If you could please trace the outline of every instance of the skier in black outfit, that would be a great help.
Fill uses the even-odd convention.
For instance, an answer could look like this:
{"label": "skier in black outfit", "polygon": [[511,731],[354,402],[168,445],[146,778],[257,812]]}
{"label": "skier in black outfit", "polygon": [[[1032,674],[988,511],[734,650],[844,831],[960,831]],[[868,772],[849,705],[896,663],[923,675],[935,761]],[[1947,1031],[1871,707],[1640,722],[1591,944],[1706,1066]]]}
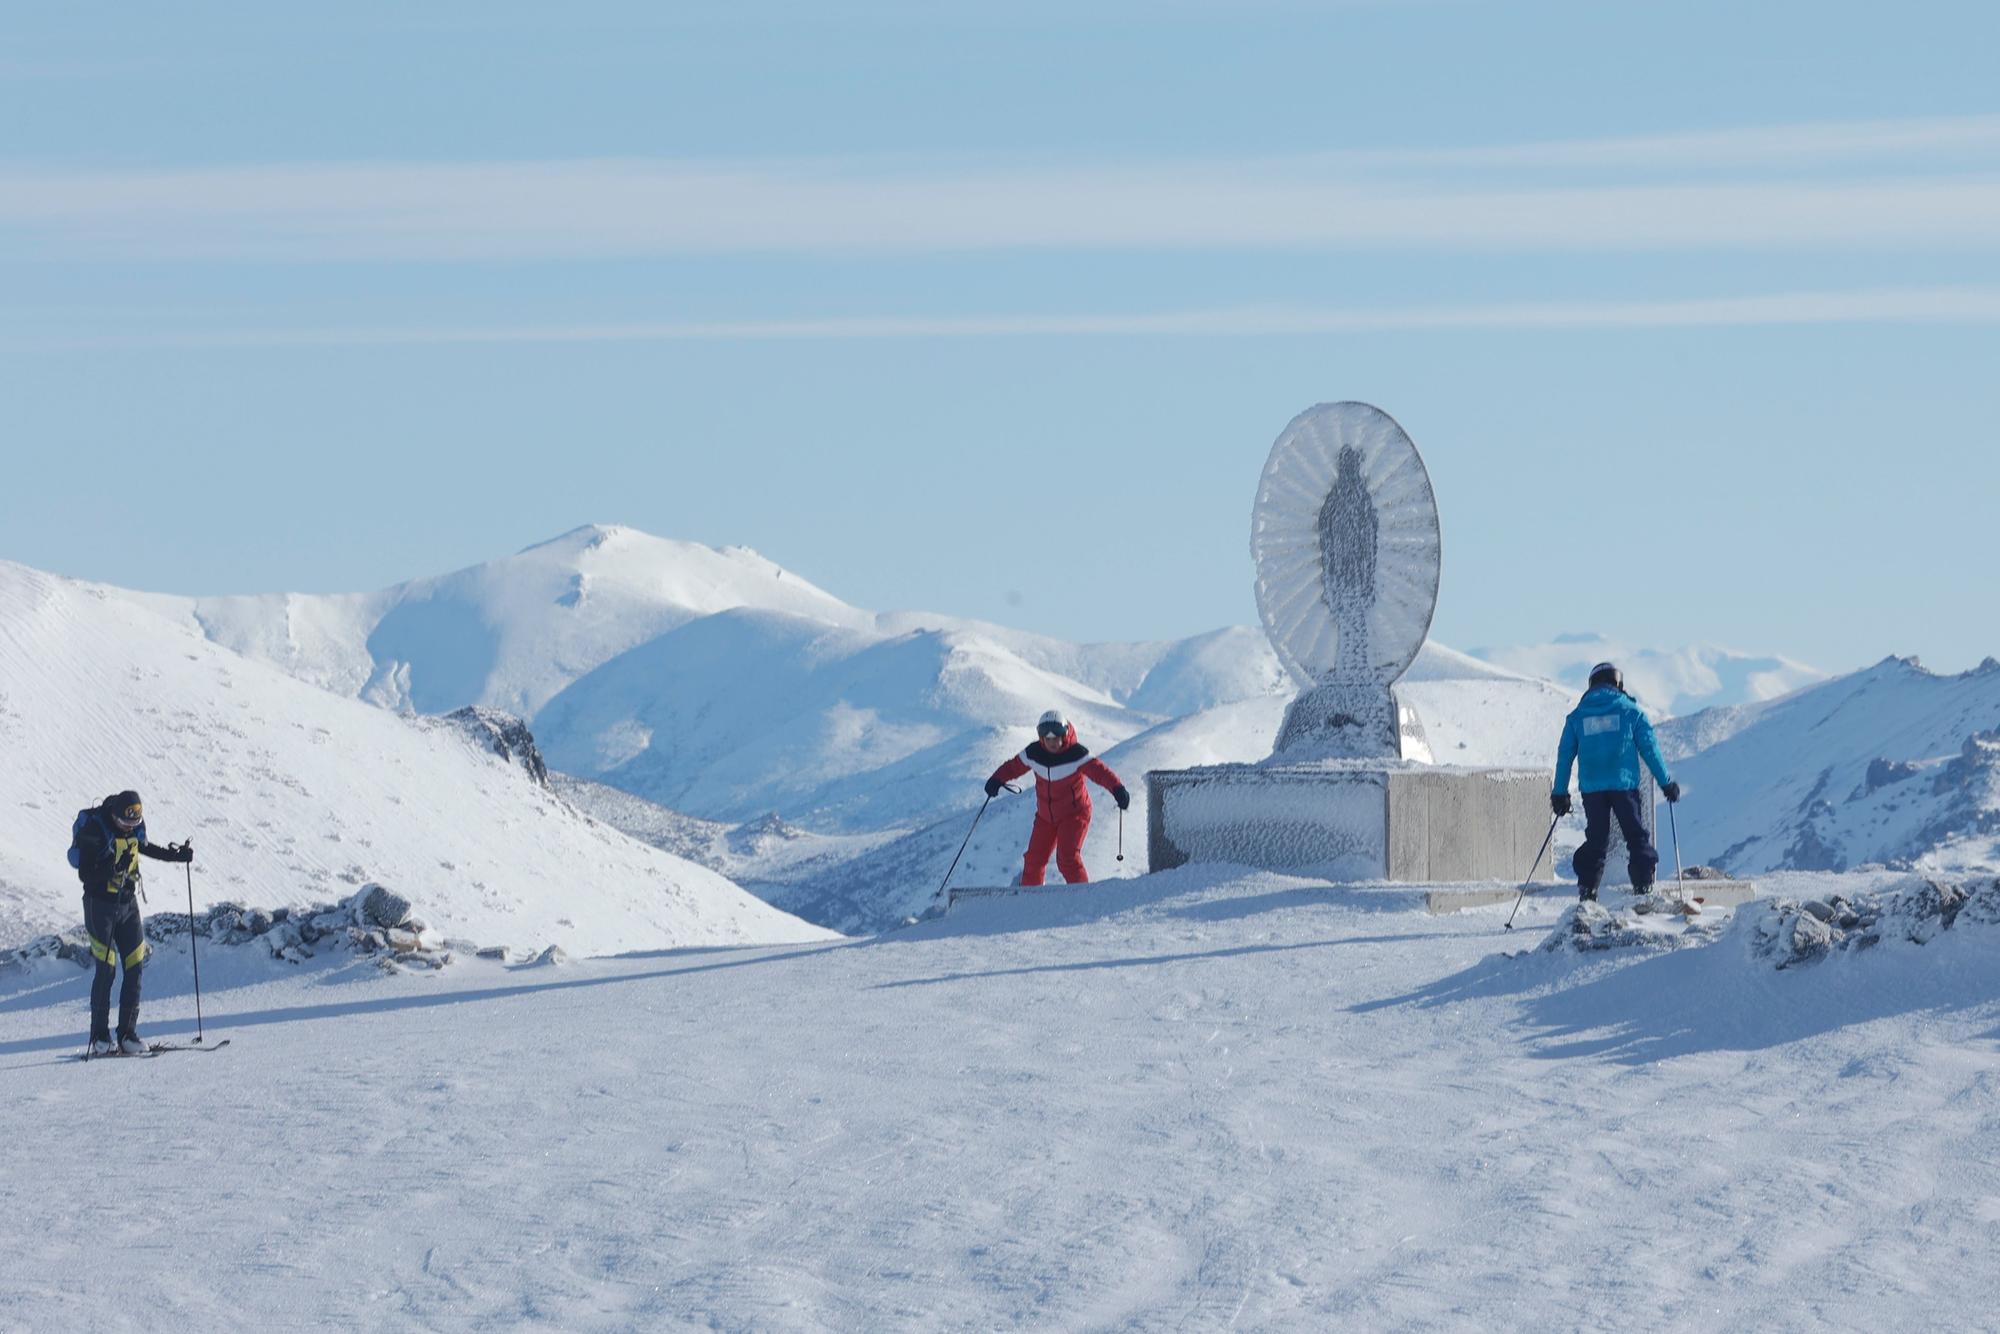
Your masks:
{"label": "skier in black outfit", "polygon": [[[142,1055],[147,1049],[136,1031],[143,966],[148,953],[138,901],[142,886],[138,856],[183,864],[193,860],[192,842],[159,847],[147,841],[141,799],[136,791],[126,790],[110,797],[79,819],[75,840],[86,927],[96,967],[91,992],[90,1055]],[[124,971],[115,1041],[109,1025],[109,1002],[113,978],[122,961]]]}

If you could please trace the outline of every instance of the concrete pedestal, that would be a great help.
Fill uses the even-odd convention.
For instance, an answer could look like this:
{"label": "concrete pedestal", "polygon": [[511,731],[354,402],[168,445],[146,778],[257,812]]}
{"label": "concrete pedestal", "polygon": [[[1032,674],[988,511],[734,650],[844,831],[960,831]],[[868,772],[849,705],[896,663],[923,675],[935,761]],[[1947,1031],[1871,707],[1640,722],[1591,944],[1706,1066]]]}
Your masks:
{"label": "concrete pedestal", "polygon": [[[1149,772],[1149,867],[1156,871],[1191,862],[1226,862],[1288,872],[1324,874],[1340,880],[1381,880],[1423,883],[1494,879],[1519,882],[1549,828],[1547,776],[1537,771],[1435,766],[1379,759],[1296,764],[1230,765]],[[1553,879],[1553,858],[1543,857],[1536,878]]]}

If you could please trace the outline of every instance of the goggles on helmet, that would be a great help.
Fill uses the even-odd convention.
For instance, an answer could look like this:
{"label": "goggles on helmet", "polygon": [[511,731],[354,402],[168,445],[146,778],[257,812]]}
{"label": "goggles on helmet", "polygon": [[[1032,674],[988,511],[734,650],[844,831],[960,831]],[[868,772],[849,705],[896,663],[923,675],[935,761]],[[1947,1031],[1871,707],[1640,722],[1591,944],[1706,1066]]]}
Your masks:
{"label": "goggles on helmet", "polygon": [[135,802],[123,808],[112,812],[112,819],[121,831],[129,832],[137,827],[143,820],[143,809],[141,803]]}

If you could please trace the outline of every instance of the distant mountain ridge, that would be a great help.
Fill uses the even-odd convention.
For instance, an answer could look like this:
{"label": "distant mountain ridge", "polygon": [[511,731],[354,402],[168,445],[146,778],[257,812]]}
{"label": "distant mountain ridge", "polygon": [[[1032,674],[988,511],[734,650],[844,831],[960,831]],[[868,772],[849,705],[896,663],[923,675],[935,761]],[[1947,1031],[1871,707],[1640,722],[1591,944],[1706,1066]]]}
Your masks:
{"label": "distant mountain ridge", "polygon": [[1591,633],[1561,635],[1544,644],[1473,648],[1470,655],[1520,673],[1559,682],[1579,692],[1586,687],[1591,666],[1606,660],[1618,664],[1624,674],[1627,689],[1658,716],[1682,716],[1706,709],[1756,703],[1829,679],[1826,672],[1780,655],[1757,655],[1704,643],[1667,651]]}
{"label": "distant mountain ridge", "polygon": [[1972,671],[1950,676],[1928,673],[1915,658],[1889,658],[1864,670],[1774,700],[1673,720],[1661,732],[1687,794],[1680,827],[1693,855],[1740,873],[1782,869],[1843,870],[1871,862],[1951,868],[2000,866],[2000,661],[1990,658]]}
{"label": "distant mountain ridge", "polygon": [[[874,929],[922,907],[978,804],[980,780],[1026,739],[1029,721],[1050,706],[1064,709],[1135,790],[1120,863],[1118,822],[1100,818],[1085,853],[1099,875],[1143,871],[1144,770],[1263,758],[1294,688],[1259,631],[1237,626],[1174,642],[1078,645],[996,625],[927,613],[861,611],[748,550],[668,541],[624,528],[590,526],[481,566],[364,595],[184,599],[97,589],[314,685],[391,709],[437,713],[469,707],[523,713],[567,797],[647,842],[754,886],[776,904],[842,929]],[[1689,857],[1748,871],[1947,859],[1976,865],[1993,856],[2000,667],[1941,679],[1902,659],[1829,682],[1797,662],[1705,649],[1651,655],[1596,636],[1571,636],[1530,658],[1578,679],[1560,684],[1427,643],[1397,689],[1422,719],[1438,762],[1546,768],[1587,666],[1602,655],[1622,662],[1636,691],[1683,703],[1698,690],[1743,698],[1663,722],[1662,743],[1689,792],[1677,815]],[[1002,800],[968,846],[959,879],[1011,879],[1026,832],[1026,805]],[[509,733],[507,718],[472,715],[484,746]]]}
{"label": "distant mountain ridge", "polygon": [[126,595],[219,643],[313,684],[389,708],[440,714],[473,704],[523,716],[552,766],[706,819],[735,823],[772,811],[835,834],[914,825],[955,803],[1045,708],[1064,708],[1099,749],[1182,715],[1245,699],[1287,696],[1293,687],[1260,632],[1235,626],[1177,642],[1080,644],[940,614],[858,610],[753,552],[660,539],[625,527],[590,525],[487,564],[369,594],[184,598]]}

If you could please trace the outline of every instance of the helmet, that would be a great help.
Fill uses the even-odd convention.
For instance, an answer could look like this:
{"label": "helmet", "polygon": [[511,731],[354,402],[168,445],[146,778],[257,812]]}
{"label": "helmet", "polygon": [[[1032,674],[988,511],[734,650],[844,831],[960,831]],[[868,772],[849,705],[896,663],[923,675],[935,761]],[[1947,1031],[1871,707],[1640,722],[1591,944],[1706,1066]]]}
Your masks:
{"label": "helmet", "polygon": [[1623,692],[1624,686],[1622,671],[1614,664],[1608,661],[1599,663],[1591,669],[1589,684],[1592,688],[1608,685]]}
{"label": "helmet", "polygon": [[127,789],[106,799],[104,808],[112,821],[122,832],[129,833],[143,822],[143,808],[140,796],[136,791]]}
{"label": "helmet", "polygon": [[1039,737],[1060,740],[1066,736],[1070,728],[1069,719],[1059,710],[1052,709],[1045,712],[1038,721],[1036,728]]}

